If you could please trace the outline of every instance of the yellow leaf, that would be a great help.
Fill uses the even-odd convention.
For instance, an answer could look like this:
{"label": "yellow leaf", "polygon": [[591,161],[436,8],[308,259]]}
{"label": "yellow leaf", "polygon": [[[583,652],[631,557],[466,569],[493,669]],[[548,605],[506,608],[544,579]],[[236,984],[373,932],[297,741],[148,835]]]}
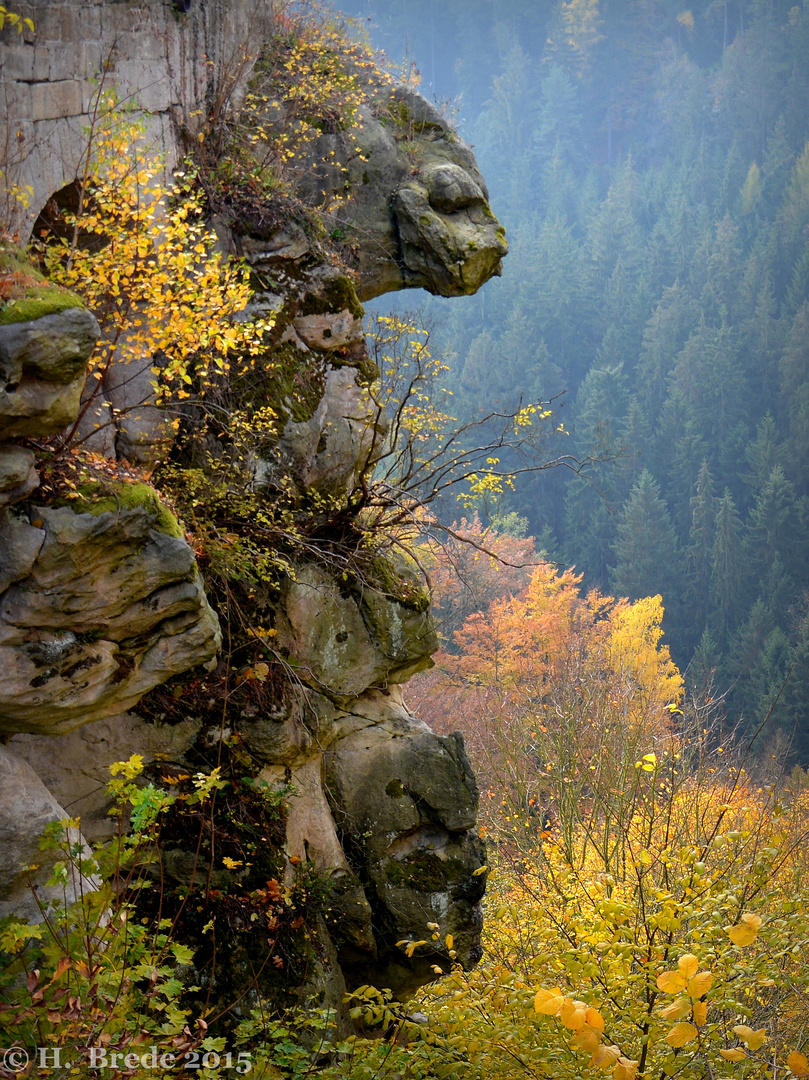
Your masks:
{"label": "yellow leaf", "polygon": [[698,1030],[692,1023],[683,1022],[675,1025],[666,1037],[665,1041],[674,1048],[680,1048],[698,1036]]}
{"label": "yellow leaf", "polygon": [[620,1055],[620,1051],[618,1047],[614,1045],[608,1046],[602,1045],[595,1050],[590,1061],[590,1065],[596,1067],[604,1069],[612,1068],[617,1061]]}
{"label": "yellow leaf", "polygon": [[534,1003],[535,1012],[544,1015],[552,1016],[558,1014],[564,1001],[566,1000],[560,988],[557,987],[550,990],[542,989],[538,990],[535,996]]}
{"label": "yellow leaf", "polygon": [[794,1049],[787,1057],[787,1065],[790,1070],[795,1076],[802,1077],[809,1076],[809,1060],[806,1055]]}
{"label": "yellow leaf", "polygon": [[614,1068],[613,1073],[614,1080],[634,1080],[639,1062],[619,1056]]}
{"label": "yellow leaf", "polygon": [[605,1022],[603,1016],[594,1008],[591,1007],[586,1010],[586,1023],[598,1032],[603,1032],[605,1027]]}
{"label": "yellow leaf", "polygon": [[698,1001],[693,1004],[693,1022],[699,1027],[703,1026],[706,1022],[707,1018],[707,1002]]}
{"label": "yellow leaf", "polygon": [[574,1044],[583,1051],[593,1054],[599,1046],[601,1039],[600,1033],[594,1029],[589,1024],[585,1024],[583,1028],[576,1033],[573,1040]]}
{"label": "yellow leaf", "polygon": [[692,978],[697,972],[699,968],[699,958],[692,954],[684,954],[678,961],[678,970],[681,976],[687,980]]}
{"label": "yellow leaf", "polygon": [[762,1029],[754,1030],[746,1025],[736,1025],[732,1029],[739,1039],[744,1042],[751,1051],[756,1051],[763,1045],[766,1040],[766,1029]]}
{"label": "yellow leaf", "polygon": [[708,992],[713,982],[713,974],[707,970],[697,973],[694,977],[689,979],[687,985],[688,994],[692,998],[699,998]]}
{"label": "yellow leaf", "polygon": [[746,913],[742,915],[739,923],[731,927],[726,929],[733,944],[742,947],[749,945],[755,940],[762,921],[760,917],[754,914]]}
{"label": "yellow leaf", "polygon": [[681,992],[686,986],[686,981],[680,973],[672,971],[661,973],[657,979],[656,984],[661,991],[672,994]]}
{"label": "yellow leaf", "polygon": [[585,1026],[587,1006],[585,1002],[564,999],[559,1014],[559,1019],[564,1026],[574,1031],[579,1031]]}
{"label": "yellow leaf", "polygon": [[744,1050],[740,1048],[735,1048],[731,1049],[720,1049],[719,1054],[726,1060],[735,1062],[743,1060],[746,1058],[746,1054]]}
{"label": "yellow leaf", "polygon": [[754,941],[757,935],[755,930],[743,924],[738,924],[726,929],[731,942],[736,945],[742,947],[749,945]]}
{"label": "yellow leaf", "polygon": [[660,1014],[663,1019],[670,1020],[677,1020],[682,1019],[690,1014],[691,1010],[691,1002],[686,998],[679,998],[669,1005],[662,1009]]}

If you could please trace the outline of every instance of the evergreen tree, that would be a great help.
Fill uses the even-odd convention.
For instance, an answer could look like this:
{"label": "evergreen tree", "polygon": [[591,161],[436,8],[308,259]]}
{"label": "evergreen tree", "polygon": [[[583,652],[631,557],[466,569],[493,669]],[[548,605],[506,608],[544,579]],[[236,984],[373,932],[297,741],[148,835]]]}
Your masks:
{"label": "evergreen tree", "polygon": [[643,404],[650,423],[655,424],[667,394],[668,378],[676,359],[697,317],[696,309],[687,291],[678,281],[670,287],[665,289],[645,328],[637,369],[640,399]]}
{"label": "evergreen tree", "polygon": [[718,505],[715,526],[715,535],[711,558],[710,598],[712,613],[712,620],[720,645],[727,643],[729,634],[737,623],[742,605],[742,589],[747,577],[747,562],[742,537],[742,524],[730,492],[727,488]]}
{"label": "evergreen tree", "polygon": [[761,489],[764,485],[775,467],[783,465],[782,449],[779,443],[775,420],[771,412],[767,412],[758,425],[755,439],[749,443],[745,453],[745,457],[750,468],[749,472],[741,474],[741,478],[754,489]]}
{"label": "evergreen tree", "polygon": [[788,430],[784,452],[784,466],[800,494],[809,494],[809,301],[804,301],[792,322],[790,340],[780,363],[780,388],[782,407],[787,416]]}
{"label": "evergreen tree", "polygon": [[688,542],[688,607],[694,614],[695,629],[706,628],[710,609],[709,595],[712,571],[713,552],[716,535],[716,522],[718,501],[714,493],[714,483],[707,461],[703,461],[697,480],[695,495],[690,499],[691,521]]}
{"label": "evergreen tree", "polygon": [[751,556],[761,568],[760,573],[765,574],[770,572],[777,557],[789,571],[795,562],[800,561],[804,546],[803,538],[799,536],[795,490],[793,485],[786,477],[782,468],[776,464],[758,493],[749,519],[748,545]]}
{"label": "evergreen tree", "polygon": [[676,594],[679,552],[675,533],[667,507],[661,496],[659,486],[647,469],[638,478],[620,514],[613,551],[615,560],[611,576],[612,588],[615,594],[633,599],[662,593],[667,610],[677,606],[678,599]]}

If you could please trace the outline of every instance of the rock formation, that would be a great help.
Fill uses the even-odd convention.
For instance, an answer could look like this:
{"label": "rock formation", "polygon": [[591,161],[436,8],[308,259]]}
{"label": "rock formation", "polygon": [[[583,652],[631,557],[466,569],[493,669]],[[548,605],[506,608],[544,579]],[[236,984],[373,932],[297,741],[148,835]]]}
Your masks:
{"label": "rock formation", "polygon": [[[408,958],[396,942],[427,937],[428,922],[453,936],[458,960],[468,967],[478,959],[484,852],[475,830],[477,790],[460,735],[440,739],[408,711],[400,687],[415,672],[429,665],[436,642],[421,574],[406,559],[380,554],[360,575],[301,554],[264,605],[262,620],[288,678],[284,686],[231,697],[224,720],[211,688],[232,677],[223,662],[215,672],[223,612],[214,613],[184,531],[148,484],[105,484],[61,505],[37,497],[35,440],[75,421],[97,327],[78,300],[35,282],[30,295],[15,295],[0,312],[0,504],[0,732],[7,740],[2,764],[9,777],[25,772],[30,811],[0,799],[1,903],[23,911],[26,886],[15,866],[31,856],[42,822],[68,807],[89,838],[109,832],[104,781],[108,765],[135,752],[178,768],[195,769],[213,746],[243,747],[255,779],[290,788],[274,868],[290,884],[305,870],[324,884],[326,900],[312,918],[318,944],[306,988],[337,1005],[345,988],[371,982],[405,997],[452,962],[443,943]],[[277,313],[273,348],[280,380],[273,391],[283,430],[253,462],[256,489],[270,499],[281,489],[299,507],[328,504],[330,517],[352,514],[352,498],[373,457],[383,423],[372,393],[374,371],[364,344],[360,301],[397,288],[420,287],[448,296],[473,292],[498,270],[506,247],[472,154],[432,106],[412,90],[369,75],[358,123],[350,132],[324,132],[306,151],[297,180],[301,200],[344,190],[351,196],[324,218],[347,242],[339,258],[291,217],[250,212],[244,204],[212,206],[222,245],[246,258],[256,277],[252,311]],[[88,0],[83,4],[30,4],[37,34],[7,41],[2,83],[12,121],[29,141],[30,153],[16,178],[34,187],[33,210],[17,217],[20,228],[77,174],[89,68],[112,50],[110,76],[122,90],[135,90],[172,163],[198,105],[217,93],[237,101],[256,57],[246,48],[263,7],[243,0],[220,0],[179,15],[169,5]],[[165,420],[144,395],[138,379],[116,381],[113,371],[102,389],[122,418],[94,442],[98,453],[152,466],[167,452]],[[181,712],[148,692],[171,679],[183,702],[184,686],[196,688]],[[165,855],[166,882],[183,880],[185,857],[181,843]],[[216,869],[221,889],[245,887],[250,878]],[[319,167],[324,160],[343,160],[339,171]],[[56,166],[55,144],[66,145]]]}

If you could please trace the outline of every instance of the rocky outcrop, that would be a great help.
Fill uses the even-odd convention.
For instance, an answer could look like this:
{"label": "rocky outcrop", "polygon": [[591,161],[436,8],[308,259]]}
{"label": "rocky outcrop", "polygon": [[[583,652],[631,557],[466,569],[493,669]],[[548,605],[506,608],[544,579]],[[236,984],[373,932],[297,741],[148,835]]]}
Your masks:
{"label": "rocky outcrop", "polygon": [[0,325],[0,376],[4,384],[0,388],[0,431],[5,439],[50,435],[60,431],[76,419],[86,378],[87,363],[98,336],[98,324],[91,313],[78,306],[60,312],[44,314],[34,319]]}
{"label": "rocky outcrop", "polygon": [[[368,102],[360,110],[359,123],[347,133],[322,134],[309,148],[300,184],[305,197],[315,202],[340,197],[339,208],[331,215],[332,228],[356,245],[357,295],[364,301],[387,292],[407,288],[420,288],[445,297],[475,293],[489,278],[500,273],[502,259],[508,251],[504,231],[489,208],[487,188],[470,149],[433,105],[413,90],[384,81],[367,80]],[[251,261],[257,258],[255,241],[250,240]],[[324,169],[322,162],[338,163]],[[279,240],[270,240],[278,252]]]}
{"label": "rocky outcrop", "polygon": [[206,601],[193,553],[184,539],[155,530],[155,515],[143,507],[93,514],[77,514],[70,508],[33,507],[26,518],[11,519],[0,537],[0,545],[11,541],[4,561],[15,580],[0,597],[0,731],[6,733],[23,731],[60,735],[74,727],[120,713],[135,705],[146,692],[176,674],[213,659],[221,642],[217,618]]}
{"label": "rocky outcrop", "polygon": [[[3,441],[0,450],[0,739],[22,732],[46,734],[56,762],[62,758],[56,735],[131,707],[152,687],[179,673],[215,657],[220,641],[218,622],[205,597],[194,555],[154,492],[143,485],[122,485],[117,495],[107,490],[108,505],[96,499],[87,513],[77,513],[70,507],[39,506],[29,501],[39,484],[34,451],[28,447]],[[20,260],[13,260],[11,298],[0,312],[0,440],[51,436],[75,421],[98,328],[95,318],[70,294],[43,288],[29,267],[27,275],[35,284],[19,290]],[[48,861],[38,856],[38,841],[46,824],[69,816],[31,768],[6,748],[0,748],[0,913],[35,918],[51,898],[68,902],[93,884],[73,869],[63,890],[45,888]],[[41,868],[33,875],[25,868],[36,863]],[[77,843],[76,829],[67,841]]]}
{"label": "rocky outcrop", "polygon": [[460,734],[440,739],[406,710],[399,693],[370,694],[352,705],[353,712],[338,720],[336,736],[324,755],[324,780],[338,832],[351,865],[358,869],[372,917],[367,931],[373,936],[373,951],[362,950],[355,939],[339,940],[341,964],[349,986],[371,981],[376,986],[395,987],[400,997],[406,997],[421,985],[434,979],[436,962],[448,970],[452,961],[442,944],[407,957],[397,943],[403,939],[431,939],[430,926],[441,928],[441,937],[452,935],[457,959],[468,969],[480,958],[481,900],[484,890],[484,846],[475,831],[479,794]]}
{"label": "rocky outcrop", "polygon": [[[34,830],[66,806],[95,838],[109,831],[103,782],[110,763],[139,752],[159,783],[165,761],[182,776],[234,752],[241,768],[280,792],[292,787],[274,857],[288,889],[306,872],[323,892],[307,960],[307,988],[338,1008],[344,988],[372,982],[405,998],[457,959],[468,968],[478,959],[485,870],[483,845],[476,833],[477,790],[460,735],[440,739],[406,709],[400,686],[428,664],[436,643],[425,583],[417,567],[370,544],[346,562],[315,554],[351,531],[357,496],[385,442],[385,421],[373,387],[378,374],[365,349],[360,301],[395,289],[421,287],[445,297],[472,293],[498,271],[507,248],[471,151],[424,98],[377,75],[366,75],[366,98],[350,133],[325,127],[298,162],[300,205],[341,203],[313,229],[280,202],[245,213],[244,202],[211,206],[222,248],[241,254],[254,271],[255,298],[243,317],[272,312],[275,320],[265,394],[280,423],[250,459],[250,488],[269,505],[282,496],[294,521],[306,514],[329,534],[285,555],[290,571],[256,599],[253,634],[270,641],[274,665],[253,662],[231,672],[231,656],[210,674],[221,638],[191,549],[176,522],[146,484],[103,484],[72,499],[37,499],[35,454],[17,440],[0,450],[0,653],[0,733],[7,737],[8,776],[34,768],[51,794],[18,824],[28,838],[8,847],[15,866],[29,858]],[[246,25],[247,0],[218,0],[169,22],[163,5],[86,0],[83,7],[96,42],[114,26],[117,58],[108,75],[125,88],[137,80],[133,36],[146,28],[164,35],[177,67],[158,65],[147,121],[177,155],[172,111],[190,120],[210,79],[238,100],[259,44],[226,54]],[[76,305],[0,328],[7,437],[21,440],[61,429],[77,416],[95,327],[91,316]],[[168,453],[175,429],[149,397],[151,358],[135,373],[108,372],[78,428],[97,454],[152,466]],[[189,693],[180,715],[151,690],[193,668],[178,694]],[[64,113],[18,118],[25,131],[48,122],[42,137],[68,139]],[[71,18],[57,28],[45,4],[34,5],[59,56],[73,31]],[[166,882],[181,886],[188,853],[177,839],[163,866]],[[0,839],[16,829],[19,818],[0,793]],[[16,63],[43,62],[40,43],[15,43]],[[22,902],[23,879],[6,866],[6,903]],[[53,170],[35,189],[39,208],[59,186]],[[42,72],[40,98],[56,108],[53,72]],[[247,881],[212,865],[217,891]],[[10,70],[3,77],[7,100],[24,109],[25,95],[9,96],[9,85],[27,81]],[[405,938],[430,942],[409,957],[396,944]],[[255,940],[262,971],[275,941]],[[63,89],[62,106],[85,110],[86,102]],[[73,181],[68,163],[58,183]]]}
{"label": "rocky outcrop", "polygon": [[[106,490],[107,504],[96,498],[82,514],[71,508],[21,504],[38,486],[32,449],[0,442],[0,463],[7,478],[0,499],[21,506],[4,510],[0,527],[0,735],[24,731],[59,735],[74,727],[122,712],[133,705],[150,689],[179,672],[214,659],[220,642],[218,622],[206,599],[193,553],[170,514],[162,514],[155,493],[145,485],[124,485]],[[51,436],[77,420],[88,362],[99,333],[96,319],[69,294],[35,287],[32,296],[11,297],[0,314],[0,367],[4,384],[0,393],[0,439]],[[22,276],[17,264],[12,282]]]}

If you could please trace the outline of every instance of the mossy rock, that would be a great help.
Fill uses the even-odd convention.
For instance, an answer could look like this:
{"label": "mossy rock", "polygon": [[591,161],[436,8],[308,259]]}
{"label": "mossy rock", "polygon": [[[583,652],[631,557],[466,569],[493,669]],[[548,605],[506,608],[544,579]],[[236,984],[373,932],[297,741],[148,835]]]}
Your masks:
{"label": "mossy rock", "polygon": [[395,557],[381,554],[374,559],[368,570],[368,582],[375,588],[404,606],[420,613],[426,613],[430,606],[430,594],[419,568],[410,557],[398,552]]}
{"label": "mossy rock", "polygon": [[297,314],[304,315],[334,313],[347,310],[356,318],[362,318],[364,314],[364,309],[357,296],[355,285],[347,275],[338,275],[325,282],[323,288],[317,293],[309,293],[304,299]]}
{"label": "mossy rock", "polygon": [[313,416],[325,392],[325,367],[318,356],[313,364],[314,353],[303,353],[293,342],[285,342],[274,348],[270,356],[267,381],[260,389],[262,404],[269,404],[282,418],[304,424]]}
{"label": "mossy rock", "polygon": [[19,249],[7,246],[0,246],[0,278],[3,300],[0,304],[0,325],[33,321],[46,315],[53,314],[72,308],[85,307],[84,303],[78,295],[48,282]]}
{"label": "mossy rock", "polygon": [[153,528],[174,538],[183,538],[184,532],[177,518],[161,499],[155,489],[145,483],[138,483],[89,481],[78,487],[77,496],[70,500],[60,500],[62,505],[68,505],[77,513],[89,513],[94,515],[138,508],[144,509],[154,517]]}

